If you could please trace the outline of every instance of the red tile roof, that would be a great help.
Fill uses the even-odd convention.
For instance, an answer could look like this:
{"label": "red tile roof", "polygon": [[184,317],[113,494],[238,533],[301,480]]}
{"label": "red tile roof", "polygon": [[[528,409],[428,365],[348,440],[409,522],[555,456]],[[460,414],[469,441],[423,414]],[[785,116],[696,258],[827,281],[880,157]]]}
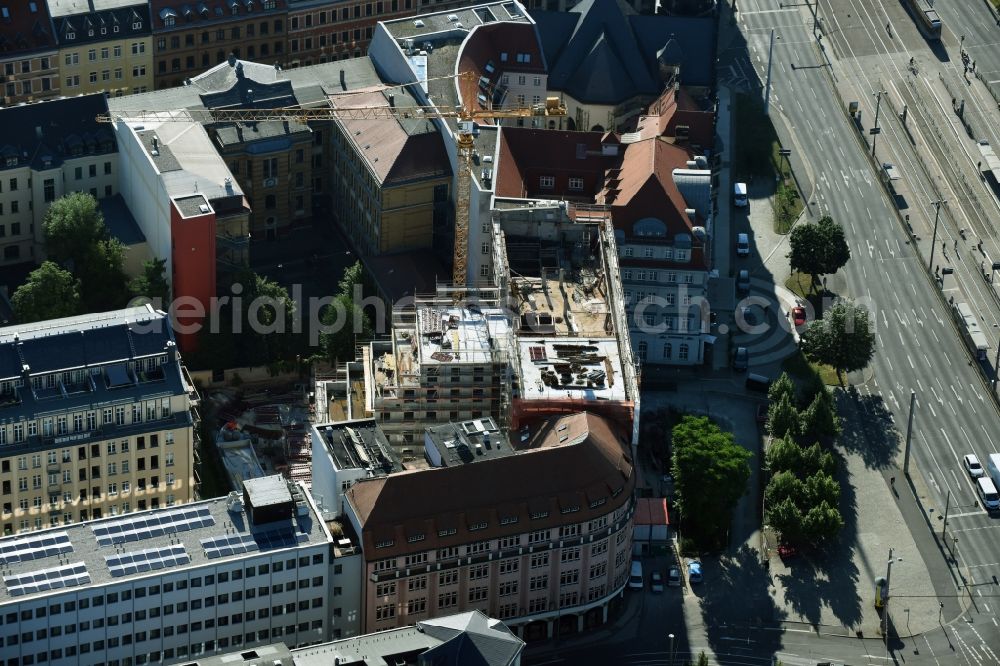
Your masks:
{"label": "red tile roof", "polygon": [[636,504],[636,512],[634,518],[634,525],[669,525],[669,520],[667,502],[666,498],[639,498]]}
{"label": "red tile roof", "polygon": [[0,59],[7,59],[16,55],[56,47],[55,41],[51,32],[51,21],[45,0],[5,0],[2,4],[4,14],[0,18]]}
{"label": "red tile roof", "polygon": [[[517,198],[530,197],[561,198],[592,201],[603,185],[605,170],[616,165],[619,160],[616,141],[603,142],[603,134],[599,132],[579,132],[526,128],[502,128],[500,135],[499,165],[495,177],[496,196]],[[569,178],[581,178],[584,186],[579,190],[569,190]],[[542,176],[554,178],[554,187],[542,189],[540,182]],[[603,155],[602,145],[616,146],[615,154]]]}
{"label": "red tile roof", "polygon": [[[623,435],[602,417],[584,412],[552,419],[527,444],[529,451],[468,465],[410,471],[358,482],[345,493],[361,524],[365,556],[368,561],[495,538],[585,521],[611,513],[631,498],[635,480],[629,448]],[[487,528],[470,531],[469,526],[486,521]],[[456,533],[439,537],[439,532],[454,529]],[[376,543],[389,543],[393,545],[376,548]]]}

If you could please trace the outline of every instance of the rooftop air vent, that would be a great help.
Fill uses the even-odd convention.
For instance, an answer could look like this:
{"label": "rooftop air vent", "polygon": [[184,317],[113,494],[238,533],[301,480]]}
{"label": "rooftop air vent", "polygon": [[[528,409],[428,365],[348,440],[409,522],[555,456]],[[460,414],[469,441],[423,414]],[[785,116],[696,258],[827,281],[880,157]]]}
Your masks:
{"label": "rooftop air vent", "polygon": [[424,27],[424,23],[421,19],[417,19],[413,21],[414,28],[415,27],[420,28]]}
{"label": "rooftop air vent", "polygon": [[447,18],[449,22],[458,22],[459,18],[457,14],[448,14]]}
{"label": "rooftop air vent", "polygon": [[210,207],[206,204],[200,204],[199,207],[199,211],[204,214],[206,214],[210,212]]}

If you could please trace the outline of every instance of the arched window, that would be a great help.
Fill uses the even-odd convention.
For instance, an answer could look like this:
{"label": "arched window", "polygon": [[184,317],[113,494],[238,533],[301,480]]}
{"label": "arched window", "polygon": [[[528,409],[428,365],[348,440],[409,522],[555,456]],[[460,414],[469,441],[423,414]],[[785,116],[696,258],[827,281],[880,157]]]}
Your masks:
{"label": "arched window", "polygon": [[648,346],[645,341],[640,341],[638,344],[638,356],[640,360],[645,361],[647,356],[647,350]]}
{"label": "arched window", "polygon": [[685,343],[681,343],[679,347],[679,359],[683,360],[687,360],[689,355],[689,345]]}
{"label": "arched window", "polygon": [[672,358],[672,343],[665,343],[663,349],[663,358],[668,360]]}

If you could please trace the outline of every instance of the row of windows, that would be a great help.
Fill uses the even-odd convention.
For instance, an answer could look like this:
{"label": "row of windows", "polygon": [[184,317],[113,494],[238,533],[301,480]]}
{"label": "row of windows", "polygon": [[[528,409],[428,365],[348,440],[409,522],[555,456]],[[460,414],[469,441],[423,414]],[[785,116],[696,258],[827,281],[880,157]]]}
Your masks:
{"label": "row of windows", "polygon": [[638,257],[636,258],[675,260],[675,252],[673,247],[652,247],[646,246],[639,248],[631,246],[620,246],[619,253],[621,257],[629,258]]}
{"label": "row of windows", "polygon": [[[89,49],[87,53],[87,61],[92,62],[98,61],[98,55],[100,60],[117,59],[122,57],[122,45],[114,45],[116,46]],[[79,64],[80,60],[80,52],[73,52],[64,54],[64,66],[75,66]],[[130,49],[132,55],[140,55],[145,53],[145,42],[132,42]]]}
{"label": "row of windows", "polygon": [[[8,62],[4,63],[4,72],[5,76],[13,76],[19,73],[30,73],[32,70],[32,60],[26,59],[17,63],[13,62]],[[39,70],[50,70],[50,58],[46,56],[39,59]]]}
{"label": "row of windows", "polygon": [[[171,10],[169,13],[162,17],[163,26],[172,27],[177,24],[177,14]],[[191,22],[195,17],[195,13],[190,6],[185,6],[183,13],[186,22]],[[262,0],[262,5],[265,10],[271,10],[276,8],[276,0]],[[240,12],[240,6],[237,2],[230,3],[231,15],[238,16]],[[209,10],[202,4],[199,10],[199,15],[204,19],[209,19],[210,15]],[[247,0],[246,5],[246,11],[250,14],[253,10],[253,0]]]}
{"label": "row of windows", "polygon": [[[53,90],[53,83],[58,83],[57,77],[42,77],[38,79],[29,79],[18,82],[7,82],[5,96],[12,97],[19,95],[31,95],[37,92],[45,92]],[[41,83],[36,85],[36,80]]]}
{"label": "row of windows", "polygon": [[[679,343],[677,360],[689,360],[690,348],[688,343]],[[640,360],[645,361],[648,355],[648,345],[646,341],[640,341],[637,346],[637,354]],[[665,343],[663,347],[663,353],[662,358],[669,360],[674,358],[673,353],[673,343]]]}
{"label": "row of windows", "polygon": [[[399,11],[399,0],[391,0],[387,3],[383,2],[367,3],[363,6],[359,4],[352,7],[344,7],[340,8],[339,21],[345,21],[383,15],[386,11],[386,5],[388,5],[388,11],[392,13]],[[290,16],[289,21],[291,30],[296,30],[302,28],[309,28],[315,25],[324,25],[338,20],[337,10],[333,9],[329,13],[324,10],[314,14],[307,14],[303,16]],[[403,4],[406,10],[412,9],[412,0],[404,0]]]}
{"label": "row of windows", "polygon": [[[266,36],[270,34],[273,24],[263,20],[258,24],[247,24],[243,26],[234,26],[229,29],[228,35],[231,40],[239,40],[245,37]],[[157,52],[182,48],[180,34],[169,37],[159,37],[156,44]],[[227,41],[227,33],[225,29],[220,28],[215,31],[214,42]],[[195,36],[192,32],[183,36],[184,46],[186,48],[195,46]],[[213,42],[211,32],[206,30],[200,33],[200,44],[208,44]],[[273,25],[273,34],[280,35],[283,31],[283,20],[274,20]]]}
{"label": "row of windows", "polygon": [[[315,634],[322,631],[323,620],[317,619],[259,630],[206,640],[136,655],[134,659],[130,658],[107,660],[107,666],[125,666],[160,663],[164,661],[226,650],[231,646],[236,648],[249,643],[279,640],[283,637],[308,632]],[[31,666],[75,657],[117,648],[121,645],[131,645],[156,640],[162,637],[189,634],[187,625],[181,625],[176,628],[170,627],[149,632],[137,632],[134,636],[130,634],[50,650],[22,656],[20,661],[12,657],[4,663],[17,666]],[[200,623],[191,623],[190,632],[200,631]],[[223,625],[220,618],[219,626],[229,626]]]}
{"label": "row of windows", "polygon": [[[674,284],[678,282],[678,274],[674,272],[670,271],[663,272],[655,270],[635,269],[627,268],[622,270],[622,279],[627,280],[659,282],[670,284]],[[675,253],[675,260],[686,260],[690,258],[690,250],[677,250]],[[686,284],[692,284],[695,276],[691,273],[682,273],[680,276],[680,282]]]}
{"label": "row of windows", "polygon": [[[527,85],[527,75],[515,75],[517,79],[517,84],[521,86]],[[532,85],[535,87],[542,87],[542,78],[539,76],[532,76]],[[503,85],[509,85],[510,81],[511,75],[507,74],[502,74],[501,80]],[[502,58],[505,54],[501,54]]]}

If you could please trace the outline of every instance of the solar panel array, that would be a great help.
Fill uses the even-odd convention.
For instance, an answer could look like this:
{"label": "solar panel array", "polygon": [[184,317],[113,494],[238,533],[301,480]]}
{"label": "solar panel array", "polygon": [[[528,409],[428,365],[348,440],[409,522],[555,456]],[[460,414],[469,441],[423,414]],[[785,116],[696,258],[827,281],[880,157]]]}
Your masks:
{"label": "solar panel array", "polygon": [[108,546],[118,543],[137,541],[182,531],[187,531],[215,525],[215,520],[207,506],[198,506],[142,515],[134,518],[110,522],[103,522],[93,526],[92,529],[99,545]]}
{"label": "solar panel array", "polygon": [[158,548],[129,552],[117,555],[105,557],[110,572],[113,577],[118,577],[186,564],[191,561],[183,545],[172,545],[164,548]]}
{"label": "solar panel array", "polygon": [[65,531],[23,538],[15,539],[6,543],[0,544],[0,563],[7,564],[34,560],[74,551],[68,535]]}
{"label": "solar panel array", "polygon": [[247,534],[236,534],[202,539],[201,543],[207,556],[211,559],[254,551],[293,547],[308,540],[307,534],[289,529],[284,528]]}
{"label": "solar panel array", "polygon": [[259,547],[251,534],[234,534],[224,536],[201,539],[201,543],[208,558],[212,559],[259,550]]}
{"label": "solar panel array", "polygon": [[55,589],[89,584],[91,580],[84,563],[80,562],[62,566],[18,575],[4,576],[3,579],[8,591],[11,596],[18,596]]}

